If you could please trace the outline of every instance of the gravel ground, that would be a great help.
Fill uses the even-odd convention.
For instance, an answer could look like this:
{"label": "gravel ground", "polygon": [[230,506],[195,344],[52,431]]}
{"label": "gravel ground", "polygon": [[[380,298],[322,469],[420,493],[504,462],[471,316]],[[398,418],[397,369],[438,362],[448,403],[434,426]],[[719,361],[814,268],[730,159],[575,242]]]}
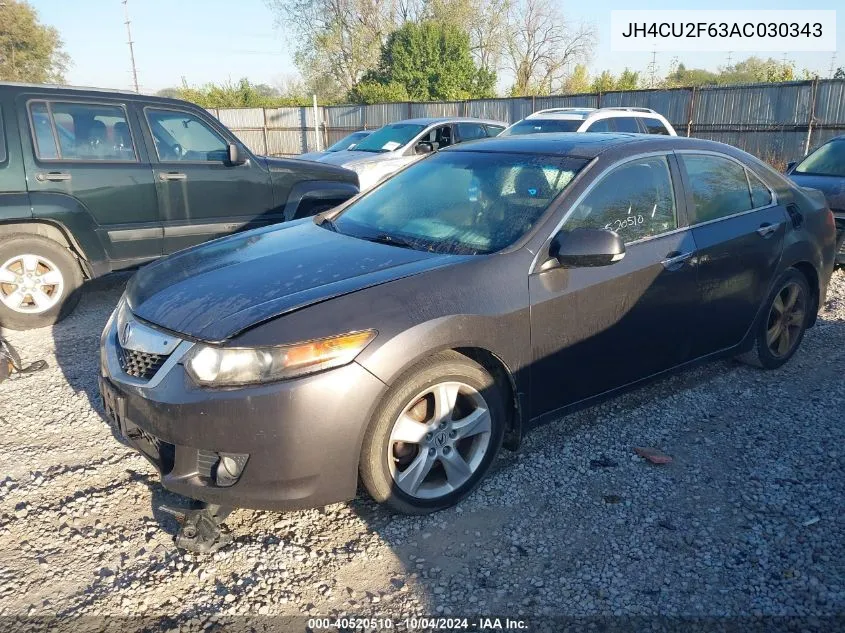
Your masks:
{"label": "gravel ground", "polygon": [[[157,506],[179,500],[160,488],[154,470],[144,459],[117,441],[101,414],[96,388],[98,336],[128,277],[114,276],[89,284],[77,313],[54,328],[9,335],[27,360],[48,359],[49,370],[0,384],[0,410],[4,432],[0,444],[7,463],[0,475],[0,615],[58,616],[147,614],[198,629],[229,615],[299,614],[576,616],[677,614],[690,616],[845,615],[845,426],[845,273],[837,271],[817,326],[809,332],[797,356],[780,371],[763,372],[730,362],[717,362],[691,370],[534,431],[517,454],[505,450],[482,487],[461,506],[425,518],[394,517],[365,499],[316,510],[284,514],[240,510],[226,521],[236,538],[230,548],[209,557],[178,553],[171,542],[178,525]],[[656,467],[632,453],[635,446],[656,446],[675,458],[671,464]]]}

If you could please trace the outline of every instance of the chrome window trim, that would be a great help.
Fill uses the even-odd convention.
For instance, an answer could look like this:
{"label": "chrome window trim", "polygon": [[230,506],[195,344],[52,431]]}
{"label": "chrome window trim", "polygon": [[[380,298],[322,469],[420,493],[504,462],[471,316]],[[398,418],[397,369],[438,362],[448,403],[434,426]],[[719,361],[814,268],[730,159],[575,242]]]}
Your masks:
{"label": "chrome window trim", "polygon": [[[741,161],[729,155],[710,150],[702,150],[680,149],[675,151],[675,154],[684,155],[708,155],[726,159],[737,164],[745,170],[746,179],[749,189],[749,199],[753,201],[751,190],[750,181],[748,172],[751,171],[760,182],[769,190],[771,197],[771,203],[763,206],[753,208],[711,220],[695,223],[690,223],[688,228],[694,228],[708,225],[774,207],[779,205],[777,194],[762,178]],[[682,163],[681,168],[686,169]]]}
{"label": "chrome window trim", "polygon": [[[547,251],[548,246],[554,236],[561,230],[572,213],[602,180],[608,174],[624,164],[645,158],[656,157],[666,157],[668,166],[668,156],[672,154],[672,150],[659,150],[632,155],[619,160],[611,164],[595,178],[575,200],[561,219],[543,242],[535,255],[529,268],[529,275],[539,272],[538,260],[541,254]],[[666,235],[670,232],[666,232],[636,241],[638,242]],[[677,192],[673,181],[673,195]],[[690,228],[688,227],[680,227],[672,231]]]}

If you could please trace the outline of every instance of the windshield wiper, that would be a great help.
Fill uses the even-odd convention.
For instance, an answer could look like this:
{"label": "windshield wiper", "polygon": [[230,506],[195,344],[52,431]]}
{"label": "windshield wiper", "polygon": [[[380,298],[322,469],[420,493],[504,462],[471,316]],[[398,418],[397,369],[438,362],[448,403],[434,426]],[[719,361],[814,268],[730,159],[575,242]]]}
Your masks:
{"label": "windshield wiper", "polygon": [[406,239],[388,234],[383,233],[375,236],[366,237],[365,239],[374,242],[386,244],[403,248],[407,248],[417,250],[422,250],[418,247],[421,245]]}
{"label": "windshield wiper", "polygon": [[327,216],[323,216],[318,218],[317,225],[326,227],[334,232],[339,232],[338,228],[334,221]]}

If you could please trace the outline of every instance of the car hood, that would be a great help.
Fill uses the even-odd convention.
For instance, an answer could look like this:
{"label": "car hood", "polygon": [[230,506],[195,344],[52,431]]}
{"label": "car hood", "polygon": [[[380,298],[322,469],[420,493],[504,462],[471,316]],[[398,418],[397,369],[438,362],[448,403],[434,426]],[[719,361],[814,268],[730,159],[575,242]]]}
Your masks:
{"label": "car hood", "polygon": [[378,162],[390,159],[396,157],[396,152],[370,152],[350,150],[345,150],[337,152],[324,154],[318,161],[322,163],[337,165],[352,169],[356,164],[370,162]]}
{"label": "car hood", "polygon": [[336,233],[316,225],[311,218],[278,226],[268,227],[231,236],[180,252],[142,268],[127,285],[126,297],[130,308],[139,318],[172,331],[205,341],[221,342],[253,326],[284,314],[331,298],[433,269],[466,257],[420,251],[371,242]]}
{"label": "car hood", "polygon": [[830,208],[839,211],[845,211],[845,178],[833,176],[821,176],[793,173],[788,176],[797,184],[802,187],[816,189],[820,191],[824,194]]}
{"label": "car hood", "polygon": [[327,152],[310,152],[301,154],[297,155],[291,157],[299,160],[304,160],[317,161],[328,154]]}

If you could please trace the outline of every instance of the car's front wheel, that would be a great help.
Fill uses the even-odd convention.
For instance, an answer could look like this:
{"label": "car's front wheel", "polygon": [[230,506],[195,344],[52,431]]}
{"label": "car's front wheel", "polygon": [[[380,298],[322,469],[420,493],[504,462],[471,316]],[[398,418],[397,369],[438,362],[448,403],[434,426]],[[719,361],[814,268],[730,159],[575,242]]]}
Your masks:
{"label": "car's front wheel", "polygon": [[469,494],[483,478],[501,446],[506,420],[502,390],[491,375],[480,365],[458,353],[447,350],[425,361],[393,386],[365,434],[359,469],[363,485],[375,500],[387,504],[397,511],[408,514],[424,514],[452,506]]}

